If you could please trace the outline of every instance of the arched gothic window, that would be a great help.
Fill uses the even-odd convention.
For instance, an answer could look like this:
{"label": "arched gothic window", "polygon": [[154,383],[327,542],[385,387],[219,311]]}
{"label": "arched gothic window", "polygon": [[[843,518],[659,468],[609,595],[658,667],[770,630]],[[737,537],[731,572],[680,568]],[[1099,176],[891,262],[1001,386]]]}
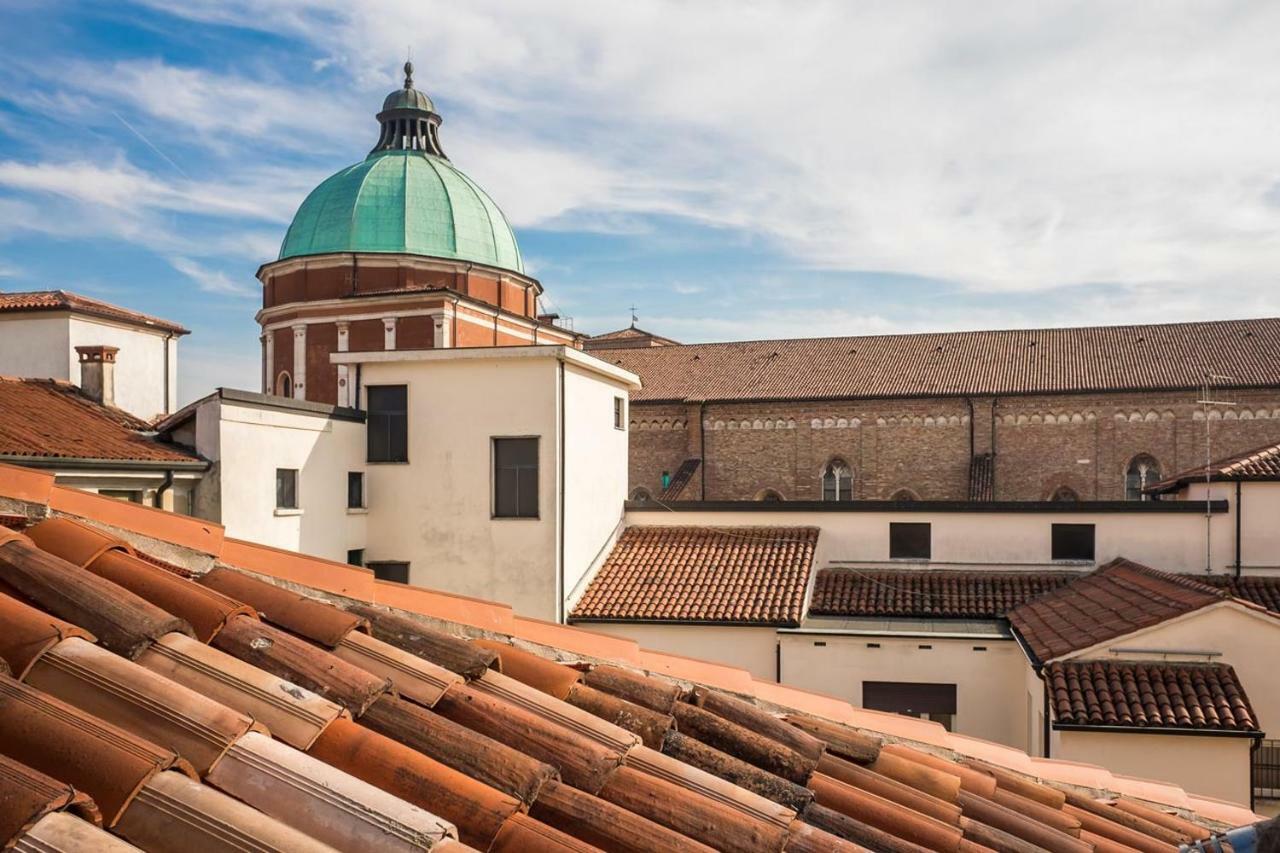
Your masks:
{"label": "arched gothic window", "polygon": [[1050,500],[1054,502],[1079,502],[1079,496],[1077,492],[1069,486],[1065,485],[1060,485],[1051,494]]}
{"label": "arched gothic window", "polygon": [[630,499],[634,501],[652,501],[652,496],[649,490],[643,487],[637,487],[630,493]]}
{"label": "arched gothic window", "polygon": [[1143,492],[1145,487],[1155,484],[1161,479],[1160,466],[1157,460],[1149,454],[1139,454],[1132,459],[1126,471],[1125,486],[1125,500],[1145,500],[1150,497]]}
{"label": "arched gothic window", "polygon": [[847,501],[852,500],[852,470],[843,460],[833,459],[824,469],[822,473],[822,501]]}
{"label": "arched gothic window", "polygon": [[276,396],[293,398],[293,384],[290,374],[286,371],[282,371],[277,378],[276,383]]}
{"label": "arched gothic window", "polygon": [[784,501],[783,496],[776,490],[767,488],[759,492],[756,497],[756,500],[762,502],[780,502]]}

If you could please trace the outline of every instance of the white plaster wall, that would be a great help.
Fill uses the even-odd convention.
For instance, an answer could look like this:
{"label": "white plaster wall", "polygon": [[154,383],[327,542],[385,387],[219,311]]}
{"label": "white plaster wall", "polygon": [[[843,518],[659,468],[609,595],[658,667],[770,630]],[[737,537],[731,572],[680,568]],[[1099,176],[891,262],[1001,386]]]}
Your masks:
{"label": "white plaster wall", "polygon": [[[628,623],[592,623],[581,623],[580,627],[591,631],[634,640],[643,648],[739,667],[748,671],[755,677],[767,681],[775,681],[777,635],[774,628],[770,627]],[[833,693],[829,688],[821,687],[823,693]]]}
{"label": "white plaster wall", "polygon": [[[67,349],[71,381],[81,384],[76,346],[103,345],[119,347],[115,372],[115,405],[146,420],[175,410],[177,385],[177,338],[166,341],[164,333],[88,317],[72,316],[69,320],[69,336]],[[165,359],[166,345],[169,350],[168,400],[166,408],[165,389]]]}
{"label": "white plaster wall", "polygon": [[[565,496],[565,595],[574,591],[588,570],[611,546],[622,519],[628,483],[627,387],[571,364],[565,364],[565,478],[568,486]],[[622,397],[624,401],[623,429],[614,428],[614,397]]]}
{"label": "white plaster wall", "polygon": [[0,321],[0,375],[19,377],[48,378],[69,381],[78,379],[77,357],[70,344],[69,315],[62,313],[2,317]]}
{"label": "white plaster wall", "polygon": [[[1239,499],[1241,546],[1240,560],[1244,574],[1280,575],[1280,495],[1280,482],[1241,482]],[[1234,570],[1235,556],[1235,540],[1236,484],[1231,482],[1215,482],[1210,484],[1198,483],[1191,484],[1179,494],[1179,499],[1203,503],[1207,493],[1214,499],[1225,499],[1231,503],[1231,518],[1227,524],[1215,524],[1214,537],[1221,536],[1227,569]]]}
{"label": "white plaster wall", "polygon": [[[1075,658],[1096,659],[1117,656],[1129,659],[1209,660],[1232,665],[1259,719],[1259,725],[1272,738],[1280,736],[1280,677],[1276,677],[1276,662],[1280,660],[1280,618],[1229,605],[1216,605],[1181,618],[1104,644],[1096,649],[1083,651]],[[1117,655],[1109,653],[1109,648],[1164,650],[1166,654],[1127,652]],[[1218,656],[1206,658],[1204,652],[1219,652]]]}
{"label": "white plaster wall", "polygon": [[[366,517],[364,513],[349,513],[346,507],[347,472],[365,470],[365,432],[363,423],[330,419],[324,415],[294,412],[214,399],[197,413],[198,432],[211,420],[217,446],[201,441],[197,448],[217,466],[205,480],[216,481],[216,493],[206,492],[196,498],[200,514],[223,523],[229,536],[345,563],[348,550],[365,547]],[[299,469],[298,494],[299,513],[276,513],[275,474],[277,468]]]}
{"label": "white plaster wall", "polygon": [[[368,464],[369,542],[365,560],[404,560],[410,562],[410,583],[511,604],[522,615],[554,620],[556,613],[558,377],[555,357],[372,362],[361,365],[362,396],[370,385],[408,385],[408,464]],[[539,437],[539,519],[491,519],[492,437]]]}
{"label": "white plaster wall", "polygon": [[1190,793],[1220,798],[1236,803],[1250,803],[1249,783],[1250,742],[1248,738],[1177,735],[1153,735],[1072,731],[1056,731],[1054,737],[1053,758],[1098,764],[1115,773],[1174,783]]}
{"label": "white plaster wall", "polygon": [[784,632],[780,634],[782,683],[843,698],[859,708],[863,705],[863,681],[878,681],[957,684],[957,708],[952,730],[1026,750],[1029,745],[1026,700],[1026,674],[1032,670],[1016,643],[1010,640],[994,639],[796,634]]}
{"label": "white plaster wall", "polygon": [[[815,526],[821,530],[814,563],[815,568],[825,567],[832,561],[889,564],[889,526],[891,522],[929,522],[932,526],[932,564],[936,567],[1009,569],[1020,568],[1090,568],[1121,556],[1171,572],[1202,572],[1205,564],[1205,519],[1201,513],[1092,513],[938,512],[923,508],[918,512],[792,512],[730,511],[682,512],[628,511],[627,525],[712,525]],[[1096,525],[1095,564],[1056,564],[1051,561],[1051,528],[1053,523],[1092,523]],[[1234,543],[1229,515],[1214,515],[1214,564],[1221,572],[1232,558]],[[909,560],[906,565],[925,565]]]}

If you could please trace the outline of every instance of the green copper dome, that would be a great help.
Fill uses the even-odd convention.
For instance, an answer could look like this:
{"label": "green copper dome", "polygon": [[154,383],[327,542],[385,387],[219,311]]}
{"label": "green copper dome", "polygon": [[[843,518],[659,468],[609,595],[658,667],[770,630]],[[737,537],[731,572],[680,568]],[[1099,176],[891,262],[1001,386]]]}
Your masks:
{"label": "green copper dome", "polygon": [[406,62],[406,86],[388,96],[378,117],[383,129],[377,144],[366,159],[327,178],[305,199],[295,215],[282,244],[279,259],[319,254],[356,252],[413,254],[469,261],[524,273],[522,261],[512,230],[498,207],[476,183],[452,165],[440,147],[437,132],[440,121],[429,98],[412,87],[412,66]]}

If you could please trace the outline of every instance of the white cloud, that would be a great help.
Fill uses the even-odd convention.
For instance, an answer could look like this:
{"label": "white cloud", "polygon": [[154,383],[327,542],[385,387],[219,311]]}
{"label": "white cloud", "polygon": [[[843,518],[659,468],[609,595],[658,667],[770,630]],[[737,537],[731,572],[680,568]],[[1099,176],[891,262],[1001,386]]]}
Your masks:
{"label": "white cloud", "polygon": [[221,271],[211,269],[188,258],[180,257],[169,258],[170,266],[194,282],[201,291],[217,295],[244,298],[255,298],[258,294],[256,289],[233,279]]}
{"label": "white cloud", "polygon": [[276,2],[183,4],[182,15],[290,32],[337,60],[356,80],[386,79],[411,33],[422,86],[456,107],[446,118],[446,145],[520,224],[583,224],[636,214],[670,214],[761,233],[808,266],[891,271],[953,280],[980,292],[1033,291],[1090,282],[1229,286],[1247,297],[1274,292],[1273,272],[1280,267],[1280,220],[1274,147],[1280,135],[1280,67],[1274,60],[1274,35],[1280,28],[1277,4],[1162,4],[1157,7],[1104,3],[905,4],[678,2],[670,0],[616,4],[475,2],[462,5],[413,1],[378,4]]}

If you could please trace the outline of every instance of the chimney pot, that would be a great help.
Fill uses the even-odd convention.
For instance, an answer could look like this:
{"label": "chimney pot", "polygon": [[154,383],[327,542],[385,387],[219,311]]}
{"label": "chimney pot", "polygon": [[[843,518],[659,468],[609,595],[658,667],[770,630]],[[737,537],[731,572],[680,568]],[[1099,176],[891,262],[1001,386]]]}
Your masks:
{"label": "chimney pot", "polygon": [[114,407],[114,372],[118,347],[102,345],[75,346],[79,359],[81,375],[80,386],[83,393],[102,405]]}

